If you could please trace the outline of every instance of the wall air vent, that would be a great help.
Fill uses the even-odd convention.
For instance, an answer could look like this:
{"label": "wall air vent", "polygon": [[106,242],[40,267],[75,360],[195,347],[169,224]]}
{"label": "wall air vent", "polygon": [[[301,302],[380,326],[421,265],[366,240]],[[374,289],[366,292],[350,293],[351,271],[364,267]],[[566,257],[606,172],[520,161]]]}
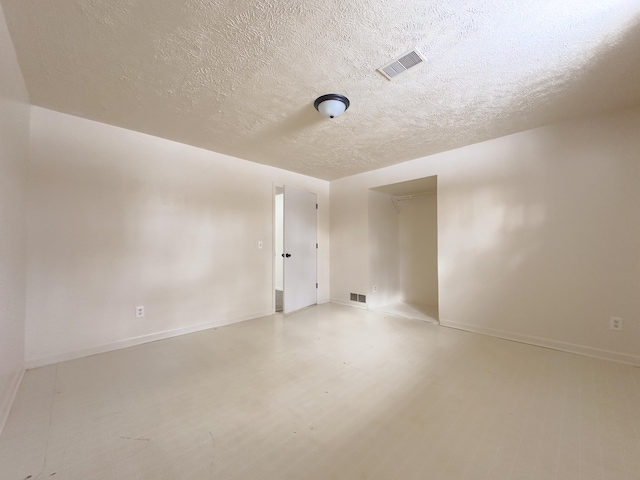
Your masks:
{"label": "wall air vent", "polygon": [[350,300],[356,302],[362,303],[366,303],[366,295],[354,293],[350,293]]}
{"label": "wall air vent", "polygon": [[404,53],[390,62],[378,68],[378,71],[389,80],[400,74],[425,62],[426,61],[423,55],[415,48]]}

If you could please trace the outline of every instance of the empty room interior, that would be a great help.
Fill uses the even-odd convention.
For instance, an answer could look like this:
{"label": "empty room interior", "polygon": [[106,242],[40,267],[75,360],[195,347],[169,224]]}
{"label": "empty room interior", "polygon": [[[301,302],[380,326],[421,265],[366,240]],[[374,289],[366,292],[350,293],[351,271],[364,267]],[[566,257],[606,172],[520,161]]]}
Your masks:
{"label": "empty room interior", "polygon": [[640,465],[640,3],[636,0],[419,1],[382,0],[285,2],[278,0],[155,2],[145,0],[0,0],[0,480],[71,479],[576,479],[639,480]]}

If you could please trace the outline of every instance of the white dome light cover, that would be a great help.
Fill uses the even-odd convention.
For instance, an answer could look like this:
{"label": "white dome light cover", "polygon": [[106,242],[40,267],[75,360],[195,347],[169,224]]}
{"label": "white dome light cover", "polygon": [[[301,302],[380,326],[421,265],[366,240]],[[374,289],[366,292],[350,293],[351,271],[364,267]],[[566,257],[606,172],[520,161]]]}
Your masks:
{"label": "white dome light cover", "polygon": [[339,116],[350,106],[350,101],[345,96],[337,94],[327,94],[317,98],[314,103],[314,107],[324,116],[328,118],[334,118]]}

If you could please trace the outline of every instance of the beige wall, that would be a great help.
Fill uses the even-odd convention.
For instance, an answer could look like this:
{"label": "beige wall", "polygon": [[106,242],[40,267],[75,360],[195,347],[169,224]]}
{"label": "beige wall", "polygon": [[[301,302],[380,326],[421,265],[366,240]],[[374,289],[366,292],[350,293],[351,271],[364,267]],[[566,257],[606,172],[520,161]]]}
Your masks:
{"label": "beige wall", "polygon": [[3,12],[0,6],[0,433],[7,418],[12,400],[24,369],[25,315],[25,264],[26,260],[25,209],[26,167],[29,149],[29,108],[27,91],[16,58],[12,42],[7,29]]}
{"label": "beige wall", "polygon": [[332,199],[338,199],[337,203],[331,202],[330,227],[331,242],[340,246],[340,251],[331,249],[331,301],[339,303],[352,304],[349,299],[349,292],[366,294],[369,290],[369,259],[368,200],[367,189],[353,188],[350,181],[332,181],[330,187]]}
{"label": "beige wall", "polygon": [[[621,360],[640,362],[640,142],[640,109],[634,109],[540,128],[331,182],[331,280],[331,298],[345,302],[349,292],[368,288],[368,217],[366,211],[369,188],[438,174],[438,268],[440,318],[443,324],[539,344]],[[609,316],[623,317],[623,332],[609,330]]]}
{"label": "beige wall", "polygon": [[400,211],[398,215],[399,229],[399,277],[402,299],[407,302],[428,305],[438,305],[437,234],[437,194],[428,195],[400,201]]}
{"label": "beige wall", "polygon": [[[32,159],[29,170],[30,192],[29,199],[26,358],[30,366],[216,325],[273,313],[273,204],[274,184],[286,184],[316,192],[319,199],[319,301],[329,301],[329,183],[127,130],[35,107],[32,111]],[[135,319],[134,307],[144,304],[147,316]],[[257,248],[258,240],[265,242],[262,251]]]}
{"label": "beige wall", "polygon": [[[365,292],[368,296],[367,306],[373,308],[395,302],[400,300],[400,275],[399,271],[400,259],[399,228],[399,218],[398,213],[393,205],[391,196],[387,194],[373,191],[369,191],[368,196],[369,236],[369,272],[370,276],[368,288]],[[374,284],[377,288],[377,292],[373,292]]]}

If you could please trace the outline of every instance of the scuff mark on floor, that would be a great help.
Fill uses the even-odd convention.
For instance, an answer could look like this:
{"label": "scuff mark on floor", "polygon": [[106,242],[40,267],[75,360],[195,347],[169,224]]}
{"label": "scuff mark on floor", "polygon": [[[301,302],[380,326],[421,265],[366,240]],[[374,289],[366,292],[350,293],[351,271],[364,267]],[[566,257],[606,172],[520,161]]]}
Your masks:
{"label": "scuff mark on floor", "polygon": [[149,438],[141,437],[132,437],[120,436],[119,438],[123,439],[139,441],[150,441],[150,439]]}
{"label": "scuff mark on floor", "polygon": [[215,443],[215,439],[211,431],[208,431],[212,441],[212,453],[210,467],[210,474],[211,478],[214,478],[214,472],[215,454],[215,450],[216,446]]}

